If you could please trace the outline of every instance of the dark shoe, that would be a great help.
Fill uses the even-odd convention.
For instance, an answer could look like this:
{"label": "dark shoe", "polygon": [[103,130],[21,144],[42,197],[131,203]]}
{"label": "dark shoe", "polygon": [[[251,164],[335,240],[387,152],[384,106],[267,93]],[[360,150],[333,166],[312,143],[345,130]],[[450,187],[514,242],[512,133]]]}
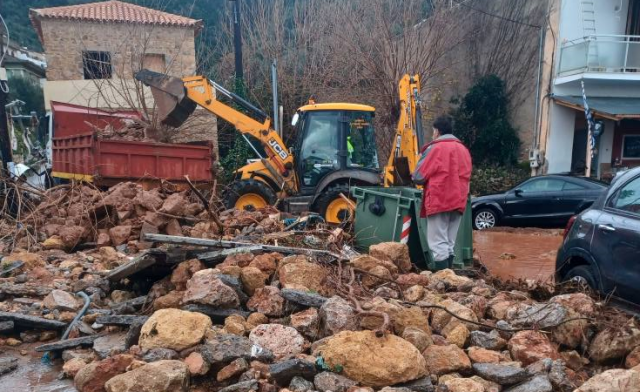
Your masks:
{"label": "dark shoe", "polygon": [[449,268],[449,258],[445,259],[440,261],[434,260],[433,265],[433,271],[437,271]]}
{"label": "dark shoe", "polygon": [[447,259],[449,269],[453,269],[455,257],[456,256],[452,255]]}

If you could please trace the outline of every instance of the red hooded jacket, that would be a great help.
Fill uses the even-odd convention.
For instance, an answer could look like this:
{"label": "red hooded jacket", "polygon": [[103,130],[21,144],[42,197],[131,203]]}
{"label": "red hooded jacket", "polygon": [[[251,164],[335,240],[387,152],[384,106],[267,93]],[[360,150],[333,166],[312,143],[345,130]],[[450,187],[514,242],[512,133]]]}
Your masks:
{"label": "red hooded jacket", "polygon": [[460,140],[452,135],[444,135],[425,145],[421,151],[422,155],[412,176],[415,183],[424,185],[423,200],[421,211],[421,218],[442,212],[457,211],[463,213],[466,207],[469,191],[472,165],[470,153]]}

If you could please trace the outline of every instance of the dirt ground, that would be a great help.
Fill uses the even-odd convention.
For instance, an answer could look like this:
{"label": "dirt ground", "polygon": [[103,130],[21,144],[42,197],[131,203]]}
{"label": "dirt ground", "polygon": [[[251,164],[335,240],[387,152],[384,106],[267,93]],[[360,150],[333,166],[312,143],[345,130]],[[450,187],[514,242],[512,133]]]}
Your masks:
{"label": "dirt ground", "polygon": [[562,241],[562,229],[514,228],[496,228],[490,230],[474,231],[474,251],[477,258],[496,276],[503,279],[530,279],[542,281],[552,281],[555,268],[555,258]]}
{"label": "dirt ground", "polygon": [[23,344],[15,348],[3,346],[0,356],[5,355],[19,359],[19,365],[16,370],[3,376],[2,379],[0,390],[4,391],[39,392],[72,392],[76,391],[71,380],[58,378],[62,367],[60,358],[52,361],[42,360],[43,353],[34,352],[34,348],[43,343],[36,343],[32,344]]}

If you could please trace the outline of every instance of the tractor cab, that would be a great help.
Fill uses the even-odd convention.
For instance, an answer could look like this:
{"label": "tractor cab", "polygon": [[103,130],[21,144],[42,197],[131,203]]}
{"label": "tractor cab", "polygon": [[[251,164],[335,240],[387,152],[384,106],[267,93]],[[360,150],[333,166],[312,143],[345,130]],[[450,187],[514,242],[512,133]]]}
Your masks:
{"label": "tractor cab", "polygon": [[[378,173],[380,169],[378,158],[373,121],[376,112],[373,107],[365,105],[345,103],[311,103],[299,108],[293,119],[292,124],[296,127],[297,142],[294,148],[295,166],[298,177],[300,196],[317,194],[318,189],[329,176],[338,172],[343,172],[347,175],[363,171],[371,173]],[[358,178],[352,178],[356,183]]]}

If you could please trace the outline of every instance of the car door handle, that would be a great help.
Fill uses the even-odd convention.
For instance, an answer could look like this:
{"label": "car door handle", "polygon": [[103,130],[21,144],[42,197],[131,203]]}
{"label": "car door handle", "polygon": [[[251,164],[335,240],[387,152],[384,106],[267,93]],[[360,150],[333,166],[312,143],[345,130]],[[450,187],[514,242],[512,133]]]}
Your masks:
{"label": "car door handle", "polygon": [[615,232],[616,230],[613,226],[606,224],[599,224],[598,227],[601,231],[610,232]]}

